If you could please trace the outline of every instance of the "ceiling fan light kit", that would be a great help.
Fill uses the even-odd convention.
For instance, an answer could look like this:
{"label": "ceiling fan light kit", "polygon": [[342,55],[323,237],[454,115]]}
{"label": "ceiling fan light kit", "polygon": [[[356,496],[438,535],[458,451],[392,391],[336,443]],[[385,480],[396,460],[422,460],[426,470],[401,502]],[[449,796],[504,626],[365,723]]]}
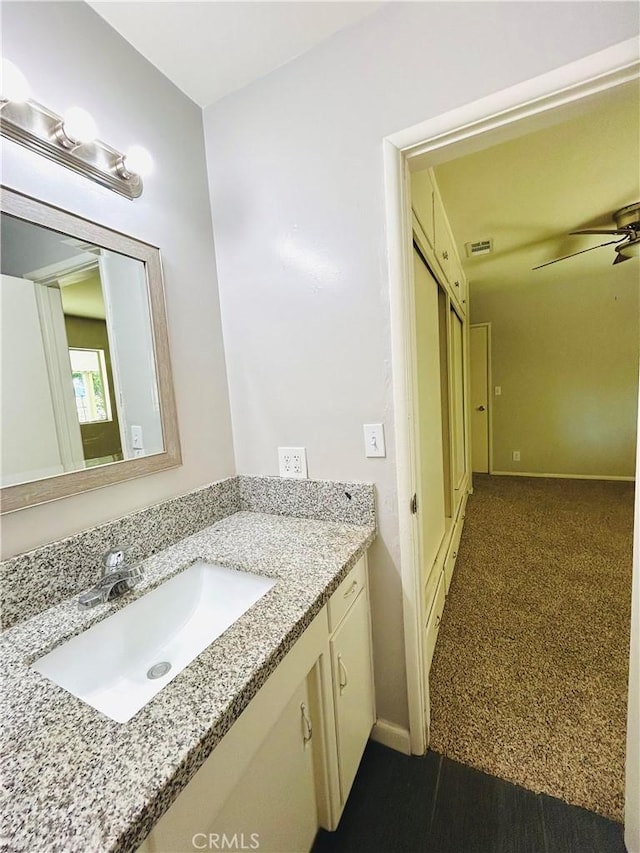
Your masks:
{"label": "ceiling fan light kit", "polygon": [[608,245],[615,245],[616,256],[613,263],[615,265],[631,259],[640,257],[640,202],[636,202],[620,209],[614,213],[612,217],[616,225],[616,229],[587,229],[569,232],[572,235],[598,234],[603,235],[622,235],[619,239],[607,241],[598,245],[553,260],[532,268],[535,270]]}
{"label": "ceiling fan light kit", "polygon": [[621,258],[628,259],[640,257],[640,236],[634,239],[616,247],[615,251],[618,253]]}

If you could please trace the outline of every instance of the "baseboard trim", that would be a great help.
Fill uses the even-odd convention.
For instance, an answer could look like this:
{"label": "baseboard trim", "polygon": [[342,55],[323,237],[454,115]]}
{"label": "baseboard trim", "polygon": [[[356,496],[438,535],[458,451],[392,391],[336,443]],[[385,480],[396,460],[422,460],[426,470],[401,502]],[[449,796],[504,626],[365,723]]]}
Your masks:
{"label": "baseboard trim", "polygon": [[612,481],[622,481],[635,482],[635,476],[620,476],[598,475],[571,474],[555,473],[520,472],[510,471],[494,471],[490,474],[497,476],[513,476],[526,477],[549,478],[572,479]]}
{"label": "baseboard trim", "polygon": [[374,725],[371,735],[371,739],[383,745],[402,753],[406,755],[411,755],[411,748],[409,731],[395,724],[383,719],[378,719]]}

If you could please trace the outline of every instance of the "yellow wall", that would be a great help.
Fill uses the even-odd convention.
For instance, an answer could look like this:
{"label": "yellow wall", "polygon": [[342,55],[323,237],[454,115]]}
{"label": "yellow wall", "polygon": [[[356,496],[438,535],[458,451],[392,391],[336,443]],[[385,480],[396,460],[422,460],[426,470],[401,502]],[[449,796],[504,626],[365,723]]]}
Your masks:
{"label": "yellow wall", "polygon": [[68,345],[76,348],[99,349],[104,351],[108,386],[111,397],[112,420],[103,422],[86,424],[81,424],[81,433],[85,460],[88,460],[112,456],[115,462],[123,458],[112,368],[107,329],[105,320],[65,315],[65,323]]}
{"label": "yellow wall", "polygon": [[[502,386],[502,395],[489,397],[493,408],[493,471],[632,477],[634,473],[638,375],[638,262],[631,261],[617,266],[603,282],[597,275],[572,283],[560,281],[524,287],[517,284],[490,290],[471,287],[471,323],[492,322],[492,384]],[[521,450],[521,462],[512,462],[512,450]]]}

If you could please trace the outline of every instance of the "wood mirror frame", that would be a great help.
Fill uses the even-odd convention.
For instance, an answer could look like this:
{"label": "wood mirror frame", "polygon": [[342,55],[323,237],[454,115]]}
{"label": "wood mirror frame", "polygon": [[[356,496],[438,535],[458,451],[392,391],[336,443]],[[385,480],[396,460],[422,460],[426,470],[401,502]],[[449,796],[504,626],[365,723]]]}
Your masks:
{"label": "wood mirror frame", "polygon": [[168,341],[163,279],[159,249],[143,242],[45,203],[4,186],[0,187],[0,211],[30,223],[54,230],[143,262],[145,267],[163,442],[164,451],[143,457],[112,462],[0,488],[0,510],[3,514],[179,466],[182,462]]}

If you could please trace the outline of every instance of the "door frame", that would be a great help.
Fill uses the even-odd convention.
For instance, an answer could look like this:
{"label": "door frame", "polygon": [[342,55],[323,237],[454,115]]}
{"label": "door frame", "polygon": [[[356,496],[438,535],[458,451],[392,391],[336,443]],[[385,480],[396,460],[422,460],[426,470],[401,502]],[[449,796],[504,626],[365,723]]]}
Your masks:
{"label": "door frame", "polygon": [[416,490],[417,433],[415,427],[415,350],[412,333],[413,319],[412,225],[410,195],[410,165],[415,170],[449,160],[513,137],[520,130],[525,133],[553,122],[551,111],[576,112],[590,100],[601,96],[614,87],[637,80],[640,76],[640,64],[637,39],[629,39],[611,47],[388,136],[383,141],[390,312],[391,349],[393,370],[394,422],[396,436],[398,513],[408,698],[410,752],[423,755],[428,745],[429,692],[427,680],[423,677],[422,623],[417,523],[410,509],[410,499]]}
{"label": "door frame", "polygon": [[[481,323],[469,324],[469,336],[474,328],[480,328],[485,327],[487,331],[487,409],[488,419],[487,423],[488,435],[488,473],[492,475],[494,470],[493,461],[493,405],[494,393],[492,377],[492,333],[491,322],[485,322]],[[470,344],[469,346],[469,388],[471,385]]]}

